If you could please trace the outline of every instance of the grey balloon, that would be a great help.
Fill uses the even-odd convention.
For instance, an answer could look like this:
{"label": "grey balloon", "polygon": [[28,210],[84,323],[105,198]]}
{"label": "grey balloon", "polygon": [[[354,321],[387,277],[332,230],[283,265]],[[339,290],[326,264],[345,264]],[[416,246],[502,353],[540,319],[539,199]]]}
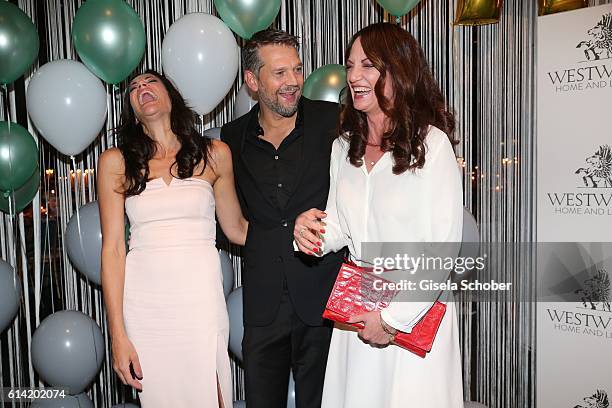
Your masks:
{"label": "grey balloon", "polygon": [[0,260],[0,333],[2,332],[11,325],[19,309],[20,302],[21,284],[19,277],[16,274],[13,267],[5,261]]}
{"label": "grey balloon", "polygon": [[243,316],[243,291],[242,287],[238,287],[230,293],[227,299],[227,306],[230,326],[229,347],[230,351],[242,362],[242,341],[244,333]]}
{"label": "grey balloon", "polygon": [[84,392],[75,396],[67,395],[63,398],[49,399],[39,399],[33,401],[31,407],[34,408],[94,408],[94,405],[90,398]]}
{"label": "grey balloon", "polygon": [[73,396],[84,391],[97,374],[104,360],[105,348],[103,335],[98,325],[88,316],[78,311],[59,311],[45,318],[36,330],[32,338],[32,359],[34,367],[43,381],[55,387],[66,387]]}
{"label": "grey balloon", "polygon": [[468,210],[464,208],[463,215],[462,243],[460,252],[460,256],[469,257],[477,257],[480,249],[480,237],[478,225],[474,217]]}
{"label": "grey balloon", "polygon": [[249,112],[257,102],[257,95],[252,93],[248,87],[246,83],[243,83],[238,92],[235,102],[233,112],[233,118],[236,119],[241,116]]}
{"label": "grey balloon", "polygon": [[224,295],[226,299],[232,290],[234,283],[234,273],[233,264],[227,252],[223,250],[220,250],[219,253],[221,265],[223,284],[223,289]]}
{"label": "grey balloon", "polygon": [[70,60],[56,60],[48,63],[39,68],[32,77],[29,83],[26,94],[27,109],[33,122],[47,141],[63,154],[70,155],[76,155],[81,152],[97,137],[105,123],[107,108],[106,91],[101,81],[85,67],[82,63]]}
{"label": "grey balloon", "polygon": [[215,128],[211,128],[204,130],[203,134],[204,136],[214,140],[220,140],[220,136],[221,128],[219,127],[213,127]]}
{"label": "grey balloon", "polygon": [[243,400],[239,400],[241,401],[234,401],[233,404],[233,408],[246,408],[246,402]]}
{"label": "grey balloon", "polygon": [[[478,225],[472,214],[464,207],[463,214],[463,219],[462,240],[459,257],[466,258],[475,258],[479,256],[480,250],[480,238]],[[452,275],[452,279],[454,282],[458,282],[462,280],[469,279],[475,270],[473,267],[461,273],[453,272]]]}
{"label": "grey balloon", "polygon": [[94,201],[83,206],[78,210],[79,218],[75,212],[69,221],[64,237],[68,256],[75,268],[87,277],[89,281],[101,285],[101,277],[100,273],[101,265],[101,256],[102,238],[98,203]]}

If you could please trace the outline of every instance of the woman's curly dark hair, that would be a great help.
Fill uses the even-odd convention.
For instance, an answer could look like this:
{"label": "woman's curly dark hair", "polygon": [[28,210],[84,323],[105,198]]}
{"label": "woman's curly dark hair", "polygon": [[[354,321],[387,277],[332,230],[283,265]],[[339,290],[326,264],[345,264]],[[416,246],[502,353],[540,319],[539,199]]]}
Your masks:
{"label": "woman's curly dark hair", "polygon": [[[153,70],[147,70],[143,74],[150,74],[161,80],[169,95],[171,102],[171,111],[170,116],[172,132],[176,135],[181,146],[171,167],[171,173],[182,179],[192,177],[195,169],[202,161],[205,169],[210,159],[209,153],[213,142],[209,138],[200,136],[196,128],[197,115],[187,105],[184,99],[172,83],[163,75]],[[117,130],[119,138],[119,148],[123,156],[125,165],[125,180],[123,193],[126,197],[140,194],[144,190],[149,179],[149,162],[153,157],[156,151],[156,145],[154,140],[146,135],[141,124],[137,123],[136,117],[130,102],[129,88],[124,98],[122,115]],[[177,172],[172,172],[175,167]]]}
{"label": "woman's curly dark hair", "polygon": [[[431,72],[421,48],[412,35],[397,25],[386,23],[376,23],[363,28],[352,37],[345,54],[346,63],[353,45],[358,37],[366,55],[380,74],[374,90],[381,109],[390,121],[389,129],[383,135],[381,146],[382,151],[392,151],[394,161],[393,174],[400,174],[409,169],[422,168],[425,162],[425,140],[429,125],[436,126],[447,134],[453,144],[457,143],[451,138],[455,127],[455,119],[447,108],[442,94]],[[355,109],[349,93],[340,111],[339,130],[349,142],[348,156],[351,164],[357,167],[361,166],[368,138],[368,126],[366,114]],[[385,82],[390,76],[395,100],[390,100],[384,96]]]}

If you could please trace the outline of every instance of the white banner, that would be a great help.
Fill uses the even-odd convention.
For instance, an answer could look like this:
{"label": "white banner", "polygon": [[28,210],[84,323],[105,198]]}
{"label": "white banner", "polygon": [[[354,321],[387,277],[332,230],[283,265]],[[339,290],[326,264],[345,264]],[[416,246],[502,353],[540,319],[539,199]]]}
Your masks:
{"label": "white banner", "polygon": [[612,4],[545,16],[538,19],[537,66],[538,77],[537,114],[537,232],[539,243],[559,243],[554,245],[542,244],[538,253],[538,285],[539,301],[537,307],[537,408],[590,408],[611,407],[612,391],[612,289],[612,129]]}

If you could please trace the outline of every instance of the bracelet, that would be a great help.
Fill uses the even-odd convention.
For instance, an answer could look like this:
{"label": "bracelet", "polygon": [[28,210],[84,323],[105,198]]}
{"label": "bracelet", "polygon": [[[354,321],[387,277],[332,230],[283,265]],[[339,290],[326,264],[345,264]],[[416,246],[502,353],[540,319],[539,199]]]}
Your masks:
{"label": "bracelet", "polygon": [[391,336],[395,336],[397,334],[397,330],[396,330],[392,328],[383,320],[382,315],[379,315],[380,323],[383,330],[383,331]]}

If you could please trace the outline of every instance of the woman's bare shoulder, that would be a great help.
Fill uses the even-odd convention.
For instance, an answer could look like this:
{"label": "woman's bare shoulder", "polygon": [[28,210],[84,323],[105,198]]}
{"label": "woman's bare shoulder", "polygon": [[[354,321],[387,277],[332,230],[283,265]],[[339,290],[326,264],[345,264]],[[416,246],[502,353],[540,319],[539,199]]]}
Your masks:
{"label": "woman's bare shoulder", "polygon": [[100,155],[98,162],[98,172],[104,173],[108,173],[123,174],[125,164],[124,163],[124,159],[120,149],[114,147],[106,150]]}
{"label": "woman's bare shoulder", "polygon": [[231,151],[228,145],[224,142],[220,140],[212,140],[212,145],[210,150],[210,154],[214,161],[226,161],[231,159]]}

